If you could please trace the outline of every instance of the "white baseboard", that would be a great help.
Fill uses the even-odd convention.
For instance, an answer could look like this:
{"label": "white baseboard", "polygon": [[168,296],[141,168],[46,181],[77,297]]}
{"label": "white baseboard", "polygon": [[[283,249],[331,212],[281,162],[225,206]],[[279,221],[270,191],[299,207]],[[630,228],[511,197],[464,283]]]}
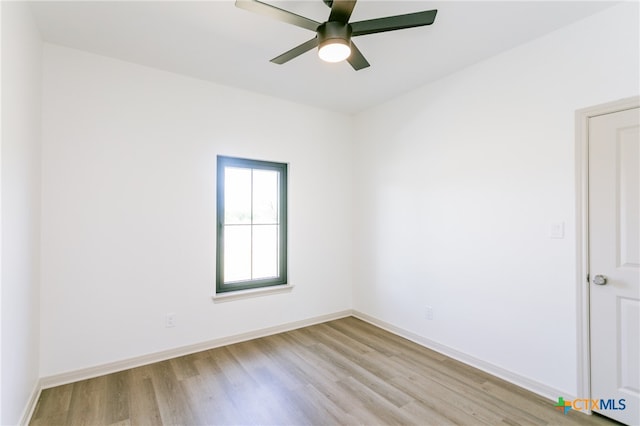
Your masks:
{"label": "white baseboard", "polygon": [[41,393],[42,389],[41,379],[38,379],[35,384],[24,410],[22,415],[18,424],[24,426],[28,425],[34,412]]}
{"label": "white baseboard", "polygon": [[40,385],[42,389],[53,387],[100,376],[141,366],[214,348],[250,340],[296,329],[349,316],[353,313],[350,309],[338,312],[257,330],[237,335],[212,340],[144,355],[87,368],[40,378]]}
{"label": "white baseboard", "polygon": [[69,372],[40,378],[26,408],[20,424],[28,424],[35,409],[41,390],[48,388],[104,375],[214,348],[254,339],[334,320],[349,316],[353,316],[430,349],[495,376],[554,401],[561,395],[567,400],[577,398],[575,396],[507,370],[421,336],[380,320],[358,311],[350,310],[342,311],[245,333],[163,351]]}
{"label": "white baseboard", "polygon": [[492,364],[421,336],[380,320],[358,311],[353,311],[353,316],[385,330],[414,342],[420,345],[490,374],[549,399],[557,402],[558,396],[562,396],[567,400],[575,399],[575,395],[570,395],[565,392],[528,378],[512,372],[496,365]]}

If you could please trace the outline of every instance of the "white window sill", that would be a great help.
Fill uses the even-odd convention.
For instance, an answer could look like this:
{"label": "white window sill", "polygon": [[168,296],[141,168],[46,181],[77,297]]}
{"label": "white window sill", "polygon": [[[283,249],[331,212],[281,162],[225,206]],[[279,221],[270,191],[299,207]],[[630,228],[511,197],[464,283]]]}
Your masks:
{"label": "white window sill", "polygon": [[234,291],[220,293],[215,293],[212,297],[214,303],[226,302],[239,299],[243,299],[271,294],[274,294],[288,292],[292,290],[294,286],[289,284],[281,285],[251,289]]}

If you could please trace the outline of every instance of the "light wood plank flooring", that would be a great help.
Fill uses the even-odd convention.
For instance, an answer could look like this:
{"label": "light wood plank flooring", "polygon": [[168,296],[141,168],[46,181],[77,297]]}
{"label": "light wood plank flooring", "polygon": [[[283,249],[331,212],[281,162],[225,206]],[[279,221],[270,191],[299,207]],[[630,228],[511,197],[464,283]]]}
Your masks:
{"label": "light wood plank flooring", "polygon": [[598,415],[590,416],[575,412],[563,414],[553,407],[553,402],[352,317],[342,319],[246,342],[214,349],[104,376],[43,390],[30,425],[358,425],[497,425],[612,425],[616,423]]}

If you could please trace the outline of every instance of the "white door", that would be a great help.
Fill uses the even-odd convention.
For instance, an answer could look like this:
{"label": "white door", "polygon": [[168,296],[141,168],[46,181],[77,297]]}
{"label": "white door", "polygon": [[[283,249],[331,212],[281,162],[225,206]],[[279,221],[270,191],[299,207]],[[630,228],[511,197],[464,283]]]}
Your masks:
{"label": "white door", "polygon": [[589,118],[589,256],[590,300],[591,374],[591,398],[598,401],[595,411],[629,425],[640,425],[640,201],[640,110],[637,108]]}

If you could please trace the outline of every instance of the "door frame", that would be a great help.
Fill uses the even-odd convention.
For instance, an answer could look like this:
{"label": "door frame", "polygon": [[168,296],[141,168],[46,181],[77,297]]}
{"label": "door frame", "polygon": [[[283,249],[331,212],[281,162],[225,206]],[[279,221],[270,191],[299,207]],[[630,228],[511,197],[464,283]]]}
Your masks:
{"label": "door frame", "polygon": [[640,107],[640,96],[636,96],[577,110],[575,114],[576,136],[575,156],[576,166],[576,254],[577,340],[577,357],[576,361],[577,373],[577,385],[578,399],[591,399],[590,331],[590,316],[589,307],[590,287],[587,279],[589,272],[589,252],[588,179],[589,173],[588,164],[589,120],[594,117]]}

